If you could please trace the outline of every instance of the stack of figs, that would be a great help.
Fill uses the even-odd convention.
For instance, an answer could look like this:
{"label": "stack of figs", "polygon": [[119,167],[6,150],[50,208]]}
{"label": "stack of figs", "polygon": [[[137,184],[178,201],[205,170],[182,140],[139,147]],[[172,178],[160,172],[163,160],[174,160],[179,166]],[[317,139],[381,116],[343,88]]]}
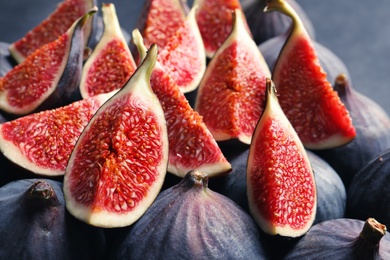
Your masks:
{"label": "stack of figs", "polygon": [[[123,10],[117,10],[114,3],[94,0],[63,0],[34,27],[20,33],[21,37],[13,42],[0,41],[0,259],[341,259],[390,259],[390,213],[388,209],[390,184],[390,118],[386,110],[372,98],[355,89],[349,68],[335,52],[319,41],[318,33],[303,5],[295,0],[147,0],[140,2],[129,0],[125,7],[140,6],[133,28],[124,23]],[[30,19],[28,12],[17,19]]]}

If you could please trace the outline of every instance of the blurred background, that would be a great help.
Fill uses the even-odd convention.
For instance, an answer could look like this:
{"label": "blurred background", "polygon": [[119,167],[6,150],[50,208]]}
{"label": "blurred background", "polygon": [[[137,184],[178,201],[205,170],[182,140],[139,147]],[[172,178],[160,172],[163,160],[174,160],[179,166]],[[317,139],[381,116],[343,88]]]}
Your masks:
{"label": "blurred background", "polygon": [[[316,34],[316,41],[333,51],[346,65],[349,71],[353,87],[377,102],[390,114],[390,14],[390,1],[386,0],[369,1],[357,0],[345,0],[341,1],[331,0],[324,1],[314,0],[297,0],[312,21]],[[29,30],[38,24],[52,12],[60,0],[0,0],[0,42],[12,42],[20,38]],[[138,0],[111,0],[115,4],[119,20],[122,27],[129,32],[133,30],[144,1]],[[192,0],[187,2],[192,5]]]}

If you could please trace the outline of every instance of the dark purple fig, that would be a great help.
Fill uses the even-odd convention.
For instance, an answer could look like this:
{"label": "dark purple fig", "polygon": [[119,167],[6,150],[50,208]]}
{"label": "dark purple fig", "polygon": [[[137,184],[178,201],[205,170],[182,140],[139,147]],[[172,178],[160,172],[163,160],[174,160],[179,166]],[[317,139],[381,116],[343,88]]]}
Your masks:
{"label": "dark purple fig", "polygon": [[286,256],[284,260],[301,259],[350,259],[359,260],[390,259],[390,234],[386,231],[386,226],[380,223],[373,218],[369,218],[365,221],[354,219],[341,218],[327,221],[314,225],[309,231],[295,246]]}
{"label": "dark purple fig", "polygon": [[205,174],[198,171],[190,171],[180,183],[160,193],[157,199],[141,218],[132,226],[128,233],[114,241],[115,245],[109,253],[110,259],[266,259],[266,254],[261,241],[260,234],[252,218],[235,203],[224,196],[208,188],[208,178]]}
{"label": "dark purple fig", "polygon": [[62,189],[62,183],[56,181],[44,179],[25,179],[12,182],[0,188],[0,259],[103,259],[106,245],[105,238],[103,230],[95,228],[79,221],[74,218],[66,211]]}
{"label": "dark purple fig", "polygon": [[387,113],[373,100],[354,89],[346,75],[342,74],[337,77],[334,88],[338,93],[342,102],[343,102],[348,110],[357,133],[356,138],[346,145],[341,147],[319,151],[315,151],[318,155],[327,161],[341,177],[347,190],[354,175],[363,167],[367,164],[370,159],[382,152],[390,148],[390,119]]}
{"label": "dark purple fig", "polygon": [[355,175],[351,182],[347,195],[347,211],[346,216],[352,218],[363,220],[369,217],[373,217],[385,225],[390,226],[390,209],[389,205],[390,197],[390,149],[388,149],[371,160]]}
{"label": "dark purple fig", "polygon": [[[260,44],[271,38],[284,33],[288,30],[291,24],[291,19],[282,14],[276,12],[270,13],[264,13],[263,11],[266,6],[267,0],[241,0],[242,8],[247,19],[248,25],[252,33],[254,39],[257,44]],[[298,2],[294,0],[286,0],[292,6],[299,16],[304,24],[305,27],[309,34],[312,39],[315,39],[315,30],[313,25],[310,19],[306,13]]]}
{"label": "dark purple fig", "polygon": [[9,44],[4,42],[0,42],[0,77],[2,77],[9,71],[13,68],[15,64],[11,55],[10,54],[9,49],[8,51]]}
{"label": "dark purple fig", "polygon": [[[321,44],[315,41],[313,41],[314,48],[317,54],[318,58],[322,68],[327,74],[327,80],[330,82],[334,82],[339,74],[342,73],[349,77],[349,73],[348,69],[343,61],[333,52],[328,48]],[[267,64],[271,70],[273,70],[275,63],[282,48],[286,40],[287,34],[280,34],[260,44],[259,48]]]}

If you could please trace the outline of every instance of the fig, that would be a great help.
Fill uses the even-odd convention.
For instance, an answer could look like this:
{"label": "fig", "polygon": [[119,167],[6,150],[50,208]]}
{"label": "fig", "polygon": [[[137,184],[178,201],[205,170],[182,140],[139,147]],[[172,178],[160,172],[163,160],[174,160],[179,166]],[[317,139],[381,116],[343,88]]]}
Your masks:
{"label": "fig", "polygon": [[149,49],[145,58],[126,84],[99,108],[85,127],[77,141],[68,161],[64,177],[64,194],[67,208],[74,217],[94,226],[111,228],[128,226],[139,219],[156,198],[163,184],[167,170],[168,154],[168,139],[166,123],[163,110],[159,101],[150,86],[150,78],[156,62],[157,52],[157,45],[153,44]]}
{"label": "fig", "polygon": [[170,37],[163,50],[159,54],[158,59],[165,69],[175,81],[183,93],[191,92],[197,88],[206,70],[206,55],[204,46],[195,17],[197,6],[194,6],[187,15],[185,20],[179,27],[175,33]]}
{"label": "fig", "polygon": [[63,176],[69,157],[79,136],[86,125],[100,106],[115,93],[108,93],[95,96],[88,99],[84,99],[56,109],[42,111],[28,115],[0,124],[0,151],[9,161],[25,170],[26,172],[47,177]]}
{"label": "fig", "polygon": [[243,14],[240,9],[236,9],[233,17],[234,23],[232,32],[210,61],[199,87],[195,103],[195,108],[203,118],[205,123],[217,141],[222,141],[232,139],[237,139],[246,144],[250,143],[255,126],[260,117],[263,107],[265,92],[265,83],[266,77],[270,77],[271,73],[258,48],[246,29]]}
{"label": "fig", "polygon": [[[212,58],[217,50],[223,45],[227,38],[231,33],[234,22],[233,19],[233,14],[237,9],[243,12],[239,0],[195,0],[192,6],[198,6],[198,10],[196,14],[196,19],[204,44],[207,58]],[[245,15],[242,15],[242,21],[244,24],[248,34],[251,33],[246,21]]]}
{"label": "fig", "polygon": [[103,259],[106,247],[105,235],[103,230],[95,228],[75,219],[66,211],[61,182],[45,179],[24,179],[11,182],[0,188],[0,211],[2,212],[0,216],[0,259]]}
{"label": "fig", "polygon": [[390,212],[388,204],[390,200],[389,185],[390,173],[389,169],[390,165],[390,149],[389,149],[375,156],[359,171],[356,174],[352,180],[348,189],[347,198],[347,210],[346,217],[364,220],[371,216],[388,227],[390,224]]}
{"label": "fig", "polygon": [[[334,82],[341,72],[349,77],[350,74],[348,69],[345,64],[335,53],[325,46],[313,40],[312,41],[313,45],[319,61],[322,68],[325,72],[329,82]],[[274,69],[275,63],[281,50],[287,39],[288,33],[284,33],[276,36],[265,41],[260,44],[259,48],[271,71]]]}
{"label": "fig", "polygon": [[189,171],[180,183],[162,192],[142,217],[123,235],[118,237],[115,242],[115,246],[109,253],[110,259],[240,259],[267,259],[267,254],[261,240],[259,232],[252,218],[236,204],[224,196],[208,188],[208,176],[198,171]]}
{"label": "fig", "polygon": [[41,47],[28,56],[23,62],[16,66],[4,76],[1,83],[0,90],[0,109],[11,115],[19,116],[62,106],[74,101],[78,88],[82,66],[82,60],[84,52],[84,36],[82,29],[89,19],[97,10],[96,6],[86,14],[81,17],[70,27],[68,31],[53,41]]}
{"label": "fig", "polygon": [[390,259],[390,235],[387,231],[386,226],[380,223],[372,217],[364,221],[355,219],[342,218],[327,221],[314,225],[309,231],[295,246],[286,256],[284,259],[288,260],[297,259],[360,259],[364,260],[373,259]]}
{"label": "fig", "polygon": [[13,61],[12,57],[11,57],[8,49],[9,45],[8,43],[4,42],[0,42],[0,77],[2,77],[9,71],[14,67]]}
{"label": "fig", "polygon": [[346,144],[354,139],[356,135],[355,129],[348,111],[333,88],[331,84],[326,78],[326,74],[320,65],[312,41],[297,14],[287,2],[282,0],[270,0],[265,10],[268,12],[275,11],[283,13],[292,19],[292,26],[285,44],[280,52],[272,73],[272,78],[278,90],[278,98],[280,105],[297,133],[304,146],[309,149],[322,149],[338,147]]}
{"label": "fig", "polygon": [[[201,116],[192,108],[177,84],[168,74],[164,69],[161,64],[157,61],[150,79],[151,87],[158,98],[163,108],[167,125],[169,145],[168,168],[169,172],[182,178],[189,171],[193,169],[199,170],[205,173],[210,177],[226,173],[231,170],[231,166],[223,154],[217,143],[203,121]],[[146,56],[146,47],[144,46],[142,36],[137,29],[133,31],[133,41],[138,48],[142,59]]]}
{"label": "fig", "polygon": [[98,43],[85,63],[83,67],[80,84],[79,87],[82,98],[86,98],[103,93],[108,93],[112,91],[117,90],[123,86],[134,72],[136,68],[135,62],[120,27],[114,3],[102,4],[102,14],[104,21],[104,32]]}
{"label": "fig", "polygon": [[315,219],[317,204],[317,190],[313,171],[304,146],[280,106],[276,94],[275,86],[271,80],[267,78],[266,106],[254,132],[248,155],[246,181],[247,192],[249,208],[252,216],[260,228],[267,234],[293,238],[302,236],[309,230]]}
{"label": "fig", "polygon": [[[258,44],[260,44],[276,36],[283,34],[288,31],[291,25],[291,19],[278,12],[268,13],[264,13],[263,11],[266,6],[267,2],[266,0],[242,0],[241,2],[242,8],[246,17],[247,21],[255,42]],[[293,8],[297,13],[309,34],[312,39],[315,39],[315,30],[313,25],[310,19],[303,8],[301,6],[296,0],[286,0]]]}
{"label": "fig", "polygon": [[345,74],[340,74],[335,81],[334,88],[337,92],[341,100],[345,105],[351,116],[353,124],[356,130],[356,138],[349,143],[341,147],[316,151],[314,152],[328,162],[336,171],[341,177],[346,187],[349,187],[354,175],[370,161],[373,157],[390,148],[390,119],[386,111],[376,102],[367,96],[354,89],[349,79]]}
{"label": "fig", "polygon": [[[74,24],[77,19],[90,11],[96,4],[96,0],[63,0],[49,16],[38,25],[25,34],[22,38],[12,43],[9,47],[10,52],[12,56],[18,63],[22,63],[26,58],[36,50],[40,48],[44,45],[54,41],[59,37],[68,31],[70,27]],[[93,24],[93,18],[92,16],[84,27],[84,35],[83,39],[85,46],[92,34]]]}

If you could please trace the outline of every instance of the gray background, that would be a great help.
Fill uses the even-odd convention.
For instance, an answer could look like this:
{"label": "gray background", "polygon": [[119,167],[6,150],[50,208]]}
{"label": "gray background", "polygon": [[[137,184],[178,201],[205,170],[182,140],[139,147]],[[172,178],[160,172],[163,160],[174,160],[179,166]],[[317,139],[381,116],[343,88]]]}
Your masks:
{"label": "gray background", "polygon": [[[316,40],[331,50],[344,61],[349,71],[353,87],[377,102],[390,114],[390,1],[386,0],[369,1],[357,0],[328,0],[324,1],[316,0],[297,0],[312,21],[317,35]],[[0,0],[0,41],[11,42],[20,38],[31,28],[41,22],[55,7],[59,0]],[[115,4],[121,26],[130,33],[134,27],[144,1],[138,0],[114,0],[110,2]]]}

